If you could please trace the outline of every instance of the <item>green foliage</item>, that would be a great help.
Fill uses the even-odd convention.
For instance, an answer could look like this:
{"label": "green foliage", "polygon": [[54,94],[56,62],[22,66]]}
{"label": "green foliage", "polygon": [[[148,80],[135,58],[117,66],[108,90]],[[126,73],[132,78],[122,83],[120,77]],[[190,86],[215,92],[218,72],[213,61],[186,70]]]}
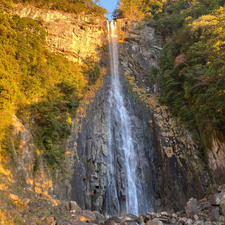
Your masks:
{"label": "green foliage", "polygon": [[98,64],[96,64],[92,66],[87,72],[89,83],[89,85],[95,84],[99,77],[100,73],[100,69]]}
{"label": "green foliage", "polygon": [[107,11],[103,8],[94,3],[92,0],[85,0],[87,1],[81,0],[13,0],[13,2],[18,3],[28,4],[32,4],[40,8],[45,8],[55,10],[61,10],[67,12],[79,14],[84,13],[93,13],[97,15],[104,15]]}
{"label": "green foliage", "polygon": [[[99,75],[99,70],[98,66],[90,62],[85,65],[85,70],[78,64],[68,61],[64,56],[54,53],[48,51],[46,43],[46,32],[38,22],[28,18],[21,18],[4,13],[0,13],[0,154],[7,152],[10,147],[11,142],[9,130],[13,114],[16,114],[25,124],[29,123],[35,142],[37,146],[44,156],[49,166],[53,168],[64,158],[65,149],[63,147],[70,133],[72,122],[72,118],[75,114],[81,98],[86,92],[88,83],[94,83]],[[38,169],[36,164],[34,170]],[[89,71],[88,77],[86,71]]]}
{"label": "green foliage", "polygon": [[152,84],[156,84],[159,72],[159,69],[158,68],[153,66],[150,74],[150,79],[152,83]]}
{"label": "green foliage", "polygon": [[[173,3],[168,1],[164,8],[162,13],[157,15],[151,23],[166,37],[170,36],[162,52],[160,66],[162,74],[161,77],[161,102],[169,107],[170,111],[191,130],[199,134],[201,141],[201,145],[205,148],[210,146],[212,136],[224,142],[225,132],[225,43],[225,9],[221,7],[222,1],[216,0],[212,1],[206,0],[193,0],[191,1],[181,0]],[[183,61],[179,59],[181,55],[185,56]],[[202,156],[203,156],[202,147],[200,147]]]}

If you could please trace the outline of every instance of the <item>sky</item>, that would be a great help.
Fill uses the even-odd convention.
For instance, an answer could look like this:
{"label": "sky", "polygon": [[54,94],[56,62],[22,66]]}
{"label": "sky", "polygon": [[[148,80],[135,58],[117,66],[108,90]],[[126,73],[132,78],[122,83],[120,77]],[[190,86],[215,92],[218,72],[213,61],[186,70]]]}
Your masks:
{"label": "sky", "polygon": [[110,20],[112,20],[112,13],[114,10],[115,8],[116,10],[117,2],[119,1],[115,0],[100,0],[100,5],[107,9],[109,11],[109,15],[108,13],[107,18]]}

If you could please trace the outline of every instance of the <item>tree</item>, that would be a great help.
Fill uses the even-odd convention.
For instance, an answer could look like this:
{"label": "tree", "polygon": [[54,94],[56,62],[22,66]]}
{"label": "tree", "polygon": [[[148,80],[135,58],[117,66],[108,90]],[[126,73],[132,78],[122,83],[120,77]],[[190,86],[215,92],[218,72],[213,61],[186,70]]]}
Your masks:
{"label": "tree", "polygon": [[131,20],[141,20],[147,17],[152,17],[162,11],[163,4],[167,1],[165,0],[150,0],[152,1],[146,0],[120,0],[119,3],[119,8],[122,13],[122,16]]}

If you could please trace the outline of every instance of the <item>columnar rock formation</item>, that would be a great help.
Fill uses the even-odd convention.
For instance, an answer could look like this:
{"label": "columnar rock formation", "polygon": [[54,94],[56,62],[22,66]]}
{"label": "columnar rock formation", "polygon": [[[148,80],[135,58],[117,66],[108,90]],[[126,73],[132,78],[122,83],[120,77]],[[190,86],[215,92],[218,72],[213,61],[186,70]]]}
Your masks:
{"label": "columnar rock formation", "polygon": [[[123,88],[124,100],[131,119],[131,129],[133,133],[134,147],[138,153],[137,172],[144,184],[143,189],[148,197],[142,203],[156,210],[164,209],[177,210],[182,208],[190,196],[200,197],[204,192],[211,181],[209,176],[201,160],[198,156],[198,150],[193,141],[190,134],[173,119],[166,108],[161,106],[158,102],[155,91],[159,88],[156,84],[151,83],[148,76],[153,66],[157,67],[162,42],[153,29],[144,24],[138,26],[127,24],[123,21],[118,21],[121,31],[126,31],[128,35],[120,45],[120,67],[121,81]],[[75,126],[80,128],[75,131],[69,145],[75,150],[75,162],[74,175],[72,181],[72,198],[78,202],[81,207],[99,211],[104,213],[106,208],[107,176],[107,157],[109,153],[108,141],[107,116],[109,106],[108,99],[110,83],[109,75],[106,75],[104,87],[98,92],[95,99],[87,108],[86,116],[79,121]],[[125,199],[125,181],[124,155],[117,151],[116,169],[121,176],[116,176],[117,183],[119,188],[117,193],[120,199]],[[112,200],[112,206],[116,203],[116,199]],[[115,124],[115,130],[119,125]]]}

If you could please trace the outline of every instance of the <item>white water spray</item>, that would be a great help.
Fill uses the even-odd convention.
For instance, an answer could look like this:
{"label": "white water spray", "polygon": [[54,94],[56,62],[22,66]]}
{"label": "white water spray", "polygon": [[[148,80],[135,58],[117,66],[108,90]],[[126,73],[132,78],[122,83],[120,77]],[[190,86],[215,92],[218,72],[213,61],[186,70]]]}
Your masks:
{"label": "white water spray", "polygon": [[116,187],[115,169],[114,167],[115,163],[115,159],[112,146],[112,117],[117,125],[116,132],[119,132],[119,137],[118,146],[116,146],[124,155],[125,160],[124,164],[126,180],[126,185],[125,189],[126,195],[126,213],[138,215],[139,212],[136,181],[137,157],[136,153],[134,149],[132,136],[131,129],[131,123],[129,115],[127,110],[125,106],[124,99],[121,86],[119,73],[118,50],[118,39],[116,21],[112,21],[108,22],[109,46],[110,57],[111,79],[111,83],[109,101],[110,106],[109,113],[109,141],[108,145],[109,149],[108,181],[110,182],[108,185],[110,194],[114,194],[114,205],[117,209],[119,215],[119,201]]}

